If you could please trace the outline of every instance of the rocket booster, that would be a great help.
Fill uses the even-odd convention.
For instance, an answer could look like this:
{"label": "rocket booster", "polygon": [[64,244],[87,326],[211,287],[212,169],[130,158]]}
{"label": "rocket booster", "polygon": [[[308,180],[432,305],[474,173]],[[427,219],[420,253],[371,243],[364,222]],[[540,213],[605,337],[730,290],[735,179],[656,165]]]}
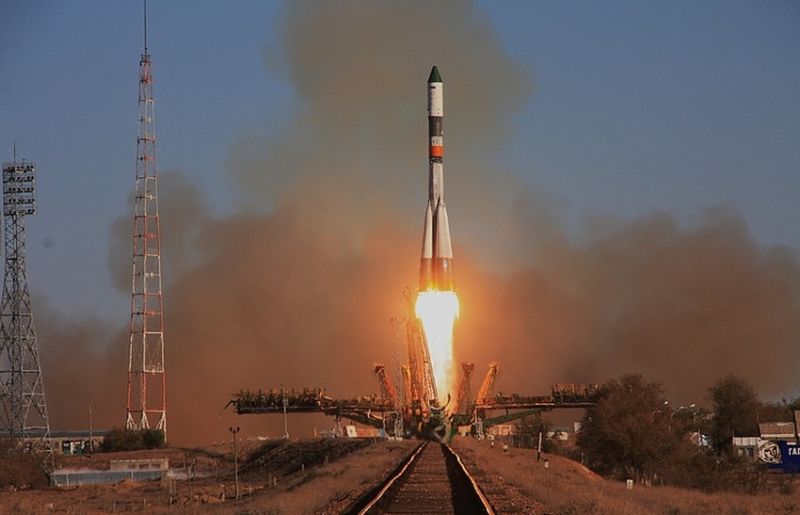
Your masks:
{"label": "rocket booster", "polygon": [[434,66],[427,81],[428,91],[429,161],[429,193],[424,222],[419,291],[437,290],[442,291],[454,291],[454,283],[452,263],[453,256],[448,219],[444,199],[443,153],[443,82],[436,66]]}

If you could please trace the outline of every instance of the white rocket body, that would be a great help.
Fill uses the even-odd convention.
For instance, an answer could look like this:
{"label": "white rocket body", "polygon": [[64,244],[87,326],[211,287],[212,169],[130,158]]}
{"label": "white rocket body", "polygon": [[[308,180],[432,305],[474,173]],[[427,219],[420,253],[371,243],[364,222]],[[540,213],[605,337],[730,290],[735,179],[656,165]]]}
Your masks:
{"label": "white rocket body", "polygon": [[420,291],[454,291],[454,282],[452,265],[453,255],[448,219],[444,199],[443,150],[443,83],[437,69],[434,65],[428,80],[429,158],[429,194],[424,223],[420,275]]}

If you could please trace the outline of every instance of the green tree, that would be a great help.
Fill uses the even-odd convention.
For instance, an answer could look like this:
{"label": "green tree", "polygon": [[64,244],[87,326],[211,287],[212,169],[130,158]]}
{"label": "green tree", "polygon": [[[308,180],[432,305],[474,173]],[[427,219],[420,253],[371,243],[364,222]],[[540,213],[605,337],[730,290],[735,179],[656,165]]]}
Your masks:
{"label": "green tree", "polygon": [[732,448],[732,436],[758,436],[758,411],[760,404],[754,387],[742,378],[730,374],[711,386],[709,393],[712,402],[713,414],[711,428],[711,443],[717,453],[721,454],[729,452]]}
{"label": "green tree", "polygon": [[161,430],[151,429],[139,430],[141,431],[119,428],[115,428],[105,437],[100,449],[103,452],[113,452],[160,448],[164,446],[164,435]]}
{"label": "green tree", "polygon": [[144,448],[149,449],[161,448],[165,446],[164,436],[164,432],[160,430],[154,429],[147,429],[141,431],[142,435],[142,441]]}
{"label": "green tree", "polygon": [[587,456],[592,467],[602,473],[638,478],[651,476],[661,468],[679,440],[668,429],[670,411],[663,395],[663,388],[660,383],[647,381],[640,375],[627,374],[603,384],[599,392],[598,404],[586,411],[577,440],[577,445]]}
{"label": "green tree", "polygon": [[794,421],[794,411],[800,409],[800,398],[796,398],[791,401],[784,399],[779,402],[762,402],[758,408],[758,416],[757,420],[760,422],[790,422]]}
{"label": "green tree", "polygon": [[542,450],[546,453],[553,452],[554,448],[552,440],[547,438],[547,434],[552,430],[552,423],[546,420],[542,417],[541,413],[539,413],[523,418],[520,422],[520,427],[519,431],[521,435],[526,435],[526,443],[534,447],[538,447],[538,441],[539,433],[542,432]]}

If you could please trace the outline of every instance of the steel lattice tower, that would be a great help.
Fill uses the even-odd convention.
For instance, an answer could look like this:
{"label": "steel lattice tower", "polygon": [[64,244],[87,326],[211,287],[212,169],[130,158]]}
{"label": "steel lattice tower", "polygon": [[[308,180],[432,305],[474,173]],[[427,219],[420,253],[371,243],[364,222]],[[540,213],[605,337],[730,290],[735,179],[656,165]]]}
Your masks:
{"label": "steel lattice tower", "polygon": [[133,231],[133,256],[129,356],[127,394],[127,413],[126,428],[138,430],[152,428],[162,430],[166,440],[166,377],[164,351],[163,297],[162,290],[160,250],[160,227],[158,206],[153,87],[151,60],[147,47],[147,19],[145,2],[144,37],[144,50],[139,63],[138,109],[139,114],[137,146]]}
{"label": "steel lattice tower", "polygon": [[23,161],[19,163],[15,161],[2,166],[5,266],[2,304],[0,308],[0,403],[2,407],[0,414],[0,431],[13,437],[22,438],[42,437],[48,443],[50,430],[44,387],[26,271],[26,258],[25,217],[34,214],[35,164]]}

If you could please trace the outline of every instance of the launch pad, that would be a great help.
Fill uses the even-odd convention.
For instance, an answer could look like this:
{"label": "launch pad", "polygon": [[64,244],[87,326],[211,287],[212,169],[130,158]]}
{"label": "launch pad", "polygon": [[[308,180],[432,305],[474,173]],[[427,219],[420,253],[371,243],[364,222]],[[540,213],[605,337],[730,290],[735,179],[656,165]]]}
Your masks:
{"label": "launch pad", "polygon": [[397,410],[397,400],[376,395],[347,399],[332,398],[323,388],[305,388],[301,390],[277,388],[266,391],[254,391],[244,390],[235,394],[229,404],[233,405],[237,414],[266,414],[319,413],[336,418],[337,422],[344,419],[383,430],[387,436],[448,439],[460,429],[466,428],[470,434],[481,437],[489,427],[523,418],[540,412],[568,408],[587,408],[596,404],[597,384],[554,384],[550,394],[534,396],[497,394],[485,399],[475,398],[464,411],[448,413],[443,408],[431,407],[428,412],[423,411],[424,402],[419,399],[401,402],[401,408]]}
{"label": "launch pad", "polygon": [[336,427],[340,429],[340,420],[345,419],[382,430],[387,437],[414,437],[447,441],[458,432],[466,432],[481,438],[490,426],[514,421],[534,414],[556,409],[587,408],[597,404],[598,384],[554,383],[549,394],[533,395],[495,393],[495,385],[499,372],[499,364],[492,361],[475,397],[471,395],[471,376],[475,364],[464,363],[456,397],[441,405],[436,394],[436,382],[433,374],[425,336],[419,320],[414,315],[411,291],[406,293],[409,313],[405,320],[409,362],[400,366],[401,388],[396,388],[384,364],[375,364],[373,370],[381,393],[351,398],[335,398],[322,388],[287,389],[282,387],[256,391],[244,390],[235,393],[230,403],[239,415],[260,414],[319,413],[336,418]]}

